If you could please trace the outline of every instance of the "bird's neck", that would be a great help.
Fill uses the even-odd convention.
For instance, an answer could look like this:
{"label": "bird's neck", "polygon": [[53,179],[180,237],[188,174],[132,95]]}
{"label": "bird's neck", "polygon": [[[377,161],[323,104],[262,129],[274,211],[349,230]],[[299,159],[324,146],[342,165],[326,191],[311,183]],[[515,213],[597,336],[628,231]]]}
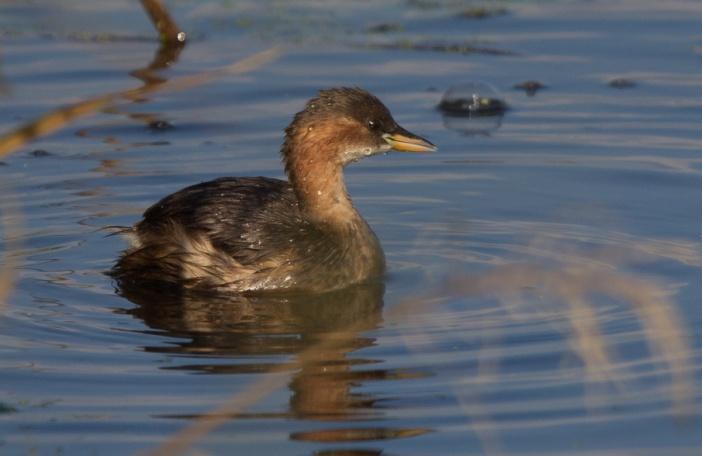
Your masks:
{"label": "bird's neck", "polygon": [[360,218],[359,214],[354,207],[348,194],[344,179],[343,166],[333,159],[339,151],[329,149],[331,144],[321,141],[315,141],[313,135],[308,135],[301,142],[299,138],[288,138],[283,147],[283,154],[287,175],[299,201],[301,210],[311,219],[317,221],[338,226],[343,226]]}

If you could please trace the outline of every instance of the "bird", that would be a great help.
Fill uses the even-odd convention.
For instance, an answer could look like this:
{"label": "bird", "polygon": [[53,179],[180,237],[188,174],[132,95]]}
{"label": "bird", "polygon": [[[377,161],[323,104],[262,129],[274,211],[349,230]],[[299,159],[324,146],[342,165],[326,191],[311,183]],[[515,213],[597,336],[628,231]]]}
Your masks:
{"label": "bird", "polygon": [[122,254],[110,272],[120,285],[159,285],[175,290],[223,291],[246,294],[272,291],[317,293],[341,289],[354,284],[382,280],[386,268],[384,252],[376,235],[354,206],[346,188],[343,171],[345,166],[360,159],[394,150],[405,152],[429,152],[437,150],[435,144],[399,126],[387,108],[376,96],[358,87],[337,87],[321,90],[296,114],[287,128],[280,153],[288,181],[267,177],[224,177],[190,186],[165,197],[145,211],[141,220],[124,231],[132,243]]}

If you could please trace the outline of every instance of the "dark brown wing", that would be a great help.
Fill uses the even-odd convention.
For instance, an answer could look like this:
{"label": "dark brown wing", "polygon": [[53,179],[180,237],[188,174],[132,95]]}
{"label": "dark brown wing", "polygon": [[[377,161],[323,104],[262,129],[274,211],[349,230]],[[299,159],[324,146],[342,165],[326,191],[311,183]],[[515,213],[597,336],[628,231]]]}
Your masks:
{"label": "dark brown wing", "polygon": [[243,264],[250,264],[259,260],[263,252],[274,252],[283,249],[290,236],[297,235],[308,226],[300,215],[297,199],[291,187],[286,181],[262,177],[227,177],[194,185],[167,196],[147,210],[142,221],[137,224],[136,229],[139,238],[148,242],[158,242],[158,236],[167,235],[174,224],[190,235],[207,237],[214,247]]}

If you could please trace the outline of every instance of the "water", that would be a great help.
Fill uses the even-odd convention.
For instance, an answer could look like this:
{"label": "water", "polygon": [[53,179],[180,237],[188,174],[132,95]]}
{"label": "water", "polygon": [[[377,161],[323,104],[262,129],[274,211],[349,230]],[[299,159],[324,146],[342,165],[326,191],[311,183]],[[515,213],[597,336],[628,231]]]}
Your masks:
{"label": "water", "polygon": [[[469,2],[168,2],[192,41],[160,76],[171,80],[226,65],[272,46],[285,45],[279,58],[252,71],[179,90],[148,93],[141,102],[123,103],[80,120],[1,159],[3,265],[18,266],[0,321],[0,454],[127,454],[152,449],[208,416],[218,425],[194,440],[192,454],[338,455],[517,454],[698,454],[700,444],[701,265],[702,135],[700,3],[691,1],[503,2],[508,13],[480,20],[456,17]],[[390,269],[384,288],[366,287],[322,297],[172,299],[143,292],[121,296],[105,274],[126,244],[99,228],[133,223],[147,206],[182,186],[224,175],[282,176],[277,152],[283,127],[317,88],[357,84],[377,94],[405,127],[434,141],[441,149],[432,155],[392,154],[363,161],[347,169],[348,190],[384,245]],[[149,66],[158,45],[138,2],[74,2],[0,3],[2,132],[68,103],[144,84],[129,73]],[[482,81],[496,88],[511,108],[502,119],[445,119],[434,107],[451,86]],[[512,85],[534,79],[548,86],[531,96]],[[630,78],[636,86],[618,89],[608,84],[613,78]],[[222,407],[231,399],[248,401],[245,407]],[[169,122],[174,128],[148,128],[153,121]]]}

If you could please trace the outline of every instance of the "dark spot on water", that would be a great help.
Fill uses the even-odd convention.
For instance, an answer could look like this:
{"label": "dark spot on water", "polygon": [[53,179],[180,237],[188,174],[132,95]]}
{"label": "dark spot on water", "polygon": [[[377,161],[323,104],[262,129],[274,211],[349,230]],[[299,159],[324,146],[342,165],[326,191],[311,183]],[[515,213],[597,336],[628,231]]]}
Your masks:
{"label": "dark spot on water", "polygon": [[157,146],[166,146],[171,145],[171,141],[151,141],[149,142],[139,142],[131,143],[130,146],[133,147]]}
{"label": "dark spot on water", "polygon": [[0,166],[7,166],[7,163],[3,161],[0,161]]}
{"label": "dark spot on water", "polygon": [[148,128],[154,131],[164,131],[169,130],[174,128],[174,127],[170,122],[162,120],[156,120],[148,123]]}
{"label": "dark spot on water", "polygon": [[30,156],[39,158],[43,157],[47,157],[53,155],[53,154],[43,149],[35,149],[29,153]]}
{"label": "dark spot on water", "polygon": [[396,23],[383,23],[379,24],[373,25],[366,29],[367,33],[382,34],[391,33],[403,31],[404,27],[400,24]]}
{"label": "dark spot on water", "polygon": [[19,411],[14,407],[4,403],[0,402],[0,414],[4,414],[15,413]]}
{"label": "dark spot on water", "polygon": [[527,95],[531,96],[535,95],[538,90],[548,87],[538,81],[533,80],[529,80],[513,85],[513,89],[524,90]]}
{"label": "dark spot on water", "polygon": [[476,6],[467,8],[457,14],[457,17],[469,19],[483,19],[502,16],[506,15],[509,11],[507,9],[498,7],[484,7]]}
{"label": "dark spot on water", "polygon": [[637,83],[633,80],[625,78],[616,78],[609,81],[608,85],[613,88],[622,89],[629,88],[633,88],[637,86]]}
{"label": "dark spot on water", "polygon": [[514,56],[519,54],[511,51],[483,46],[468,42],[461,43],[441,42],[417,42],[410,40],[402,40],[391,43],[370,43],[367,47],[371,49],[388,50],[398,50],[425,51],[454,54],[470,55],[474,54],[500,56]]}

